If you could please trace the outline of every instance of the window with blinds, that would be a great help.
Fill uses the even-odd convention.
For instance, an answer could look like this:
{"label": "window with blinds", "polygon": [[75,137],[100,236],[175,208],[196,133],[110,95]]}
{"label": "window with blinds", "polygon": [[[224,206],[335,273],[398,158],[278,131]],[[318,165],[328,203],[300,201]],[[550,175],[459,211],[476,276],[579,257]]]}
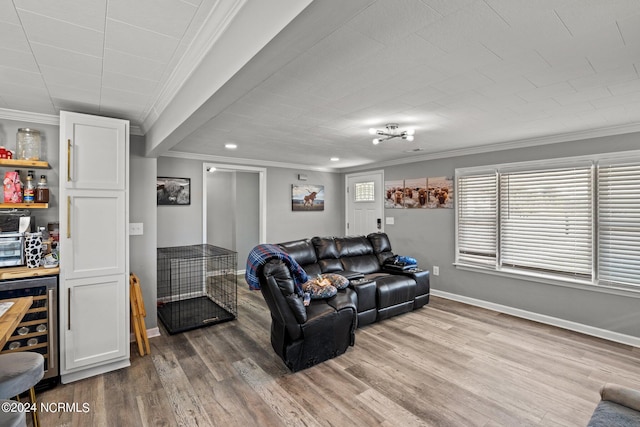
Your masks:
{"label": "window with blinds", "polygon": [[537,162],[460,169],[456,171],[457,200],[456,210],[456,263],[460,265],[482,267],[500,271],[569,280],[573,282],[640,291],[640,152],[626,153],[554,160],[550,165]]}
{"label": "window with blinds", "polygon": [[484,175],[464,176],[458,178],[457,185],[458,202],[457,207],[457,261],[471,264],[496,265],[497,237],[497,175],[493,173]]}
{"label": "window with blinds", "polygon": [[572,275],[590,279],[592,274],[592,180],[591,164],[578,168],[560,169],[506,173],[500,174],[500,259],[502,267],[520,268],[567,275]]}
{"label": "window with blinds", "polygon": [[627,164],[601,164],[598,170],[598,238],[599,242],[598,253],[598,277],[601,282],[636,286],[640,286],[640,163],[629,163]]}

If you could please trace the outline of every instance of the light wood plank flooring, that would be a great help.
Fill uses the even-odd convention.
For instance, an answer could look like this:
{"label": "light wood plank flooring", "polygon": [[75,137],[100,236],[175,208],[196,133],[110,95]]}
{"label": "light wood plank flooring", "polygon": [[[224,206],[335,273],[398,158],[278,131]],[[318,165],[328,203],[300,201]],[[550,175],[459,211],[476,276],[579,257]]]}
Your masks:
{"label": "light wood plank flooring", "polygon": [[598,389],[604,382],[614,382],[640,389],[640,349],[626,346],[439,298],[433,298],[429,305],[416,311],[361,328],[356,332],[356,345],[340,357],[307,370],[291,374],[272,350],[269,339],[270,316],[260,292],[248,291],[243,281],[239,281],[237,320],[171,336],[151,338],[151,356],[138,357],[135,345],[131,346],[132,367],[52,389],[38,394],[42,402],[89,403],[89,412],[41,413],[42,426],[457,426],[585,426],[599,399]]}

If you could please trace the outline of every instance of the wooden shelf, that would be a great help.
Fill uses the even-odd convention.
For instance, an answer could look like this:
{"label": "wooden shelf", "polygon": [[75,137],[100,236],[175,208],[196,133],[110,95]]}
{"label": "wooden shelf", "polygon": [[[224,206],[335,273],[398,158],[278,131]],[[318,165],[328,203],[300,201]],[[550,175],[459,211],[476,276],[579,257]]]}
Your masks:
{"label": "wooden shelf", "polygon": [[45,169],[49,168],[48,162],[44,161],[27,160],[7,159],[0,159],[0,166],[15,167],[19,167],[17,168],[24,167],[43,168]]}
{"label": "wooden shelf", "polygon": [[58,275],[60,271],[59,267],[48,268],[42,267],[33,268],[29,268],[25,266],[21,266],[19,267],[5,267],[0,270],[0,280],[14,279],[19,278],[34,277],[54,275]]}
{"label": "wooden shelf", "polygon": [[48,203],[0,203],[0,209],[16,209],[20,208],[37,209],[47,209],[48,207]]}

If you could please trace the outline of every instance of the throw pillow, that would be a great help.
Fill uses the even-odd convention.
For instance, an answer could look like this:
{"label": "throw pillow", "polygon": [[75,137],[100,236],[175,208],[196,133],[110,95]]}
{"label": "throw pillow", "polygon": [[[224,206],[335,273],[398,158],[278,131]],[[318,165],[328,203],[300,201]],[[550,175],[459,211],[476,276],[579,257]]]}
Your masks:
{"label": "throw pillow", "polygon": [[331,284],[329,280],[320,277],[309,280],[302,285],[304,291],[310,294],[311,299],[323,299],[332,297],[337,294],[337,288]]}
{"label": "throw pillow", "polygon": [[344,289],[349,285],[349,280],[345,277],[339,274],[333,273],[325,273],[327,274],[322,274],[321,277],[330,281],[331,285],[335,287],[339,290]]}

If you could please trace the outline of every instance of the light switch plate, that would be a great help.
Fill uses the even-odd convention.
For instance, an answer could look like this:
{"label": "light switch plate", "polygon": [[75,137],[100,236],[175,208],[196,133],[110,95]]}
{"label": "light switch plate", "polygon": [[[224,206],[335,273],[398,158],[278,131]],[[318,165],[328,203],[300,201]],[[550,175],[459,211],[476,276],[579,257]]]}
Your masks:
{"label": "light switch plate", "polygon": [[392,217],[385,217],[385,224],[390,225],[394,225],[394,219],[396,218]]}

